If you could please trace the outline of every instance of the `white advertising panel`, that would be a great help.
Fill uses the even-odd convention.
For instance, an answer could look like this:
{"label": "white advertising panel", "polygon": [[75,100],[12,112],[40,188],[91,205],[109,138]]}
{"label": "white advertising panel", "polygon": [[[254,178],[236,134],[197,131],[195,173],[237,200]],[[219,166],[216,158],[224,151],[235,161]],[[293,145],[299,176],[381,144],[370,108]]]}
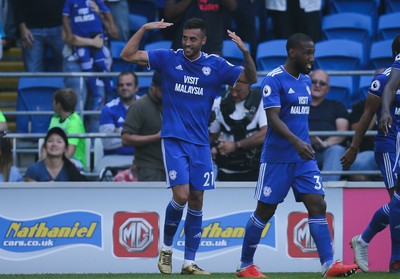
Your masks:
{"label": "white advertising panel", "polygon": [[[127,273],[131,272],[150,273],[157,273],[158,255],[162,240],[165,209],[171,198],[171,190],[165,189],[164,183],[139,183],[88,182],[84,183],[0,183],[0,269],[2,273]],[[203,229],[201,245],[197,254],[197,261],[200,266],[212,272],[234,272],[239,262],[244,232],[249,216],[255,209],[256,202],[253,198],[255,183],[220,183],[215,190],[205,191],[203,214]],[[263,271],[270,272],[295,271],[320,271],[320,265],[315,246],[308,229],[306,211],[302,203],[296,203],[290,192],[285,202],[278,207],[276,214],[270,221],[264,231],[256,253],[255,261]],[[325,190],[328,206],[328,222],[333,233],[335,259],[342,258],[343,252],[343,203],[341,188],[329,189]],[[180,272],[184,253],[184,240],[183,222],[181,222],[174,240],[173,272]]]}

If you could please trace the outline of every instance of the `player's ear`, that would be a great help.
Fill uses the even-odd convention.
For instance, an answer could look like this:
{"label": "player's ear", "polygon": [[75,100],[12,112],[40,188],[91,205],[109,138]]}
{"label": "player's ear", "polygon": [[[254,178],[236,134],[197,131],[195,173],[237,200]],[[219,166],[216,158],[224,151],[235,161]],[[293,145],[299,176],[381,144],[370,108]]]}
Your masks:
{"label": "player's ear", "polygon": [[206,42],[207,38],[207,36],[203,36],[202,40],[201,44],[202,42],[202,46],[204,46]]}

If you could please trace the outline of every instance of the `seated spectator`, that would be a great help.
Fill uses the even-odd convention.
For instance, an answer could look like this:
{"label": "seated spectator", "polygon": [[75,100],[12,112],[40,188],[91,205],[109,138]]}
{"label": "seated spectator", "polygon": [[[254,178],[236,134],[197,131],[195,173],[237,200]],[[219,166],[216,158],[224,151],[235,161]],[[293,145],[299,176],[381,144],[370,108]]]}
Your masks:
{"label": "seated spectator", "polygon": [[[85,129],[81,117],[74,111],[76,106],[77,98],[76,92],[69,88],[63,88],[65,89],[60,89],[55,92],[53,98],[53,108],[55,113],[52,117],[50,122],[49,129],[55,127],[61,127],[67,135],[74,134],[86,134]],[[85,169],[87,164],[85,154],[86,146],[84,138],[68,138],[68,148],[65,156],[71,160],[80,170]]]}
{"label": "seated spectator", "polygon": [[6,131],[8,130],[8,126],[6,120],[6,119],[3,113],[0,110],[0,131]]}
{"label": "seated spectator", "polygon": [[25,182],[31,182],[68,181],[86,181],[85,177],[81,174],[74,164],[68,159],[66,155],[68,151],[68,139],[66,133],[59,127],[54,127],[49,129],[45,138],[44,145],[44,149],[46,154],[44,159],[37,162],[28,167],[25,176]]}
{"label": "seated spectator", "polygon": [[[136,93],[138,90],[138,79],[135,73],[129,72],[121,72],[118,77],[118,82],[117,86],[119,97],[106,104],[102,109],[100,117],[100,122],[99,131],[106,134],[117,133],[121,133],[125,121],[128,108],[134,103],[136,102]],[[134,146],[123,146],[121,137],[117,138],[102,138],[102,141],[104,149],[104,157],[96,164],[95,171],[100,172],[105,166],[112,166],[131,165],[133,160],[134,150]]]}
{"label": "seated spectator", "polygon": [[[106,36],[101,17],[103,14],[105,21],[105,26],[109,34],[115,37],[118,35],[118,30],[115,25],[114,21],[109,9],[102,0],[90,1],[81,0],[77,1],[67,0],[64,5],[63,12],[63,25],[67,42],[71,41],[74,34],[84,38],[91,38],[100,34]],[[108,72],[106,61],[107,57],[102,48],[98,48],[83,46],[77,46],[74,50],[78,57],[82,71],[87,72]],[[103,96],[98,92],[97,83],[97,77],[87,77],[87,85],[91,94],[92,100],[90,110],[100,110],[103,104]],[[105,86],[106,94],[113,95],[113,88],[111,78],[107,77],[102,77]],[[91,6],[91,2],[95,2],[95,7]],[[102,14],[98,14],[97,8]]]}
{"label": "seated spectator", "polygon": [[3,131],[0,137],[0,182],[18,182],[23,181],[23,179],[17,167],[13,166],[12,148],[11,141],[3,135],[6,135]]}
{"label": "seated spectator", "polygon": [[263,108],[260,89],[251,89],[249,84],[237,82],[235,87],[229,86],[227,92],[221,97],[216,99],[213,105],[213,111],[215,114],[215,120],[211,122],[209,129],[211,140],[219,142],[215,147],[217,152],[215,157],[218,168],[217,180],[221,181],[257,181],[259,170],[259,165],[261,153],[261,148],[264,141],[267,129],[267,121],[266,114]]}
{"label": "seated spectator", "polygon": [[136,173],[139,181],[166,181],[165,172],[161,147],[161,140],[160,136],[161,132],[162,114],[162,95],[161,86],[162,82],[160,73],[154,72],[152,82],[148,93],[143,96],[128,109],[126,120],[123,127],[122,134],[122,143],[126,146],[135,146],[135,157]]}
{"label": "seated spectator", "polygon": [[[344,105],[336,100],[330,100],[325,98],[327,93],[329,92],[329,78],[327,73],[322,70],[315,70],[310,75],[312,82],[311,94],[312,96],[312,102],[309,115],[309,127],[310,131],[349,131],[349,115]],[[316,159],[321,168],[322,171],[343,171],[340,160],[346,149],[343,145],[346,140],[346,136],[313,136],[311,139],[312,146],[316,152]],[[340,179],[340,174],[330,175],[323,175],[323,181],[336,181]]]}

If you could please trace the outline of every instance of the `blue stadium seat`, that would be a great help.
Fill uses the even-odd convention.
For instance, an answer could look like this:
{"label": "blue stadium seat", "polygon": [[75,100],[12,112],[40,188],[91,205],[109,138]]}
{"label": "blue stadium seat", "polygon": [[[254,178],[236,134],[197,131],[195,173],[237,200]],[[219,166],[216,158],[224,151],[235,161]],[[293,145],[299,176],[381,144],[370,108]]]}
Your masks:
{"label": "blue stadium seat", "polygon": [[380,0],[330,0],[328,6],[328,13],[336,13],[351,12],[363,14],[371,16],[373,24],[375,24],[377,20],[378,16],[378,11],[380,3]]}
{"label": "blue stadium seat", "polygon": [[392,39],[388,39],[390,40],[379,41],[372,43],[371,47],[370,58],[371,66],[373,69],[384,68],[390,67],[393,63],[392,50],[391,52]]}
{"label": "blue stadium seat", "polygon": [[269,40],[271,41],[260,42],[257,48],[256,63],[259,71],[269,71],[274,69],[285,63],[287,55],[286,48],[286,40]]}
{"label": "blue stadium seat", "polygon": [[385,12],[388,13],[400,12],[400,0],[386,0],[384,1],[385,5]]}
{"label": "blue stadium seat", "polygon": [[140,29],[140,27],[148,22],[148,20],[146,16],[137,14],[129,14],[129,22],[130,30],[131,34],[133,34]]}
{"label": "blue stadium seat", "polygon": [[149,51],[149,50],[162,49],[171,49],[172,43],[172,41],[170,40],[162,40],[158,41],[145,44],[144,49],[144,50]]}
{"label": "blue stadium seat", "polygon": [[[17,106],[17,111],[53,111],[53,95],[56,90],[65,87],[63,78],[59,77],[23,77],[19,79],[18,87]],[[16,128],[18,133],[46,133],[48,129],[51,117],[51,115],[18,115],[16,118]],[[28,128],[30,123],[31,129]]]}
{"label": "blue stadium seat", "polygon": [[340,13],[332,14],[327,15],[322,18],[322,30],[326,39],[330,40],[333,39],[345,39],[352,40],[364,43],[365,42],[370,42],[370,39],[374,33],[372,26],[372,21],[370,16],[358,13],[349,12]]}
{"label": "blue stadium seat", "polygon": [[379,17],[377,32],[380,39],[386,40],[391,39],[392,41],[394,37],[400,33],[400,12],[395,12],[397,13],[384,14]]}
{"label": "blue stadium seat", "polygon": [[348,40],[340,39],[336,39],[332,40],[328,40],[316,43],[315,60],[315,67],[326,70],[358,70],[364,66],[364,60],[363,47],[362,43],[357,42]]}
{"label": "blue stadium seat", "polygon": [[142,76],[138,77],[139,90],[138,91],[136,94],[138,96],[142,96],[148,93],[149,87],[151,86],[152,80],[152,76]]}
{"label": "blue stadium seat", "polygon": [[358,92],[355,94],[353,94],[353,99],[352,97],[353,103],[364,100],[367,98],[370,86],[372,80],[372,76],[360,76],[359,81]]}
{"label": "blue stadium seat", "polygon": [[120,59],[120,54],[126,43],[127,42],[121,41],[110,41],[110,48],[112,60],[112,71],[114,72],[131,71],[135,71],[136,69],[136,64],[131,63],[126,61],[121,58]]}
{"label": "blue stadium seat", "polygon": [[128,0],[129,8],[129,13],[131,14],[135,14],[144,16],[147,18],[147,22],[151,22],[156,20],[157,16],[157,10],[158,0]]}
{"label": "blue stadium seat", "polygon": [[[243,66],[244,64],[243,54],[237,46],[236,43],[231,40],[224,40],[223,42],[222,55],[226,60],[235,65],[238,65]],[[246,42],[244,42],[244,43],[250,52],[250,44]]]}
{"label": "blue stadium seat", "polygon": [[347,109],[351,109],[352,105],[352,98],[353,84],[353,80],[352,76],[330,76],[329,87],[330,85],[330,90],[326,96],[327,99],[330,99],[340,101]]}

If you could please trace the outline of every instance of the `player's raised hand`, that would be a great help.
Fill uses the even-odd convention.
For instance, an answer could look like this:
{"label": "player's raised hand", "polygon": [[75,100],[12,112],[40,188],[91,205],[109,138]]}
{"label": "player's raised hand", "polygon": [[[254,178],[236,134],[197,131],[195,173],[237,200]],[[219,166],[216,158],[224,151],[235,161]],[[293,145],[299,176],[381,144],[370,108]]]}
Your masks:
{"label": "player's raised hand", "polygon": [[146,30],[163,29],[173,25],[173,23],[163,21],[165,20],[163,19],[159,20],[161,21],[151,22],[147,23],[143,25],[143,29],[144,27]]}
{"label": "player's raised hand", "polygon": [[237,35],[236,34],[236,33],[229,30],[227,30],[228,35],[232,40],[233,41],[237,44],[238,48],[243,52],[248,52],[248,50],[246,46],[239,36]]}

